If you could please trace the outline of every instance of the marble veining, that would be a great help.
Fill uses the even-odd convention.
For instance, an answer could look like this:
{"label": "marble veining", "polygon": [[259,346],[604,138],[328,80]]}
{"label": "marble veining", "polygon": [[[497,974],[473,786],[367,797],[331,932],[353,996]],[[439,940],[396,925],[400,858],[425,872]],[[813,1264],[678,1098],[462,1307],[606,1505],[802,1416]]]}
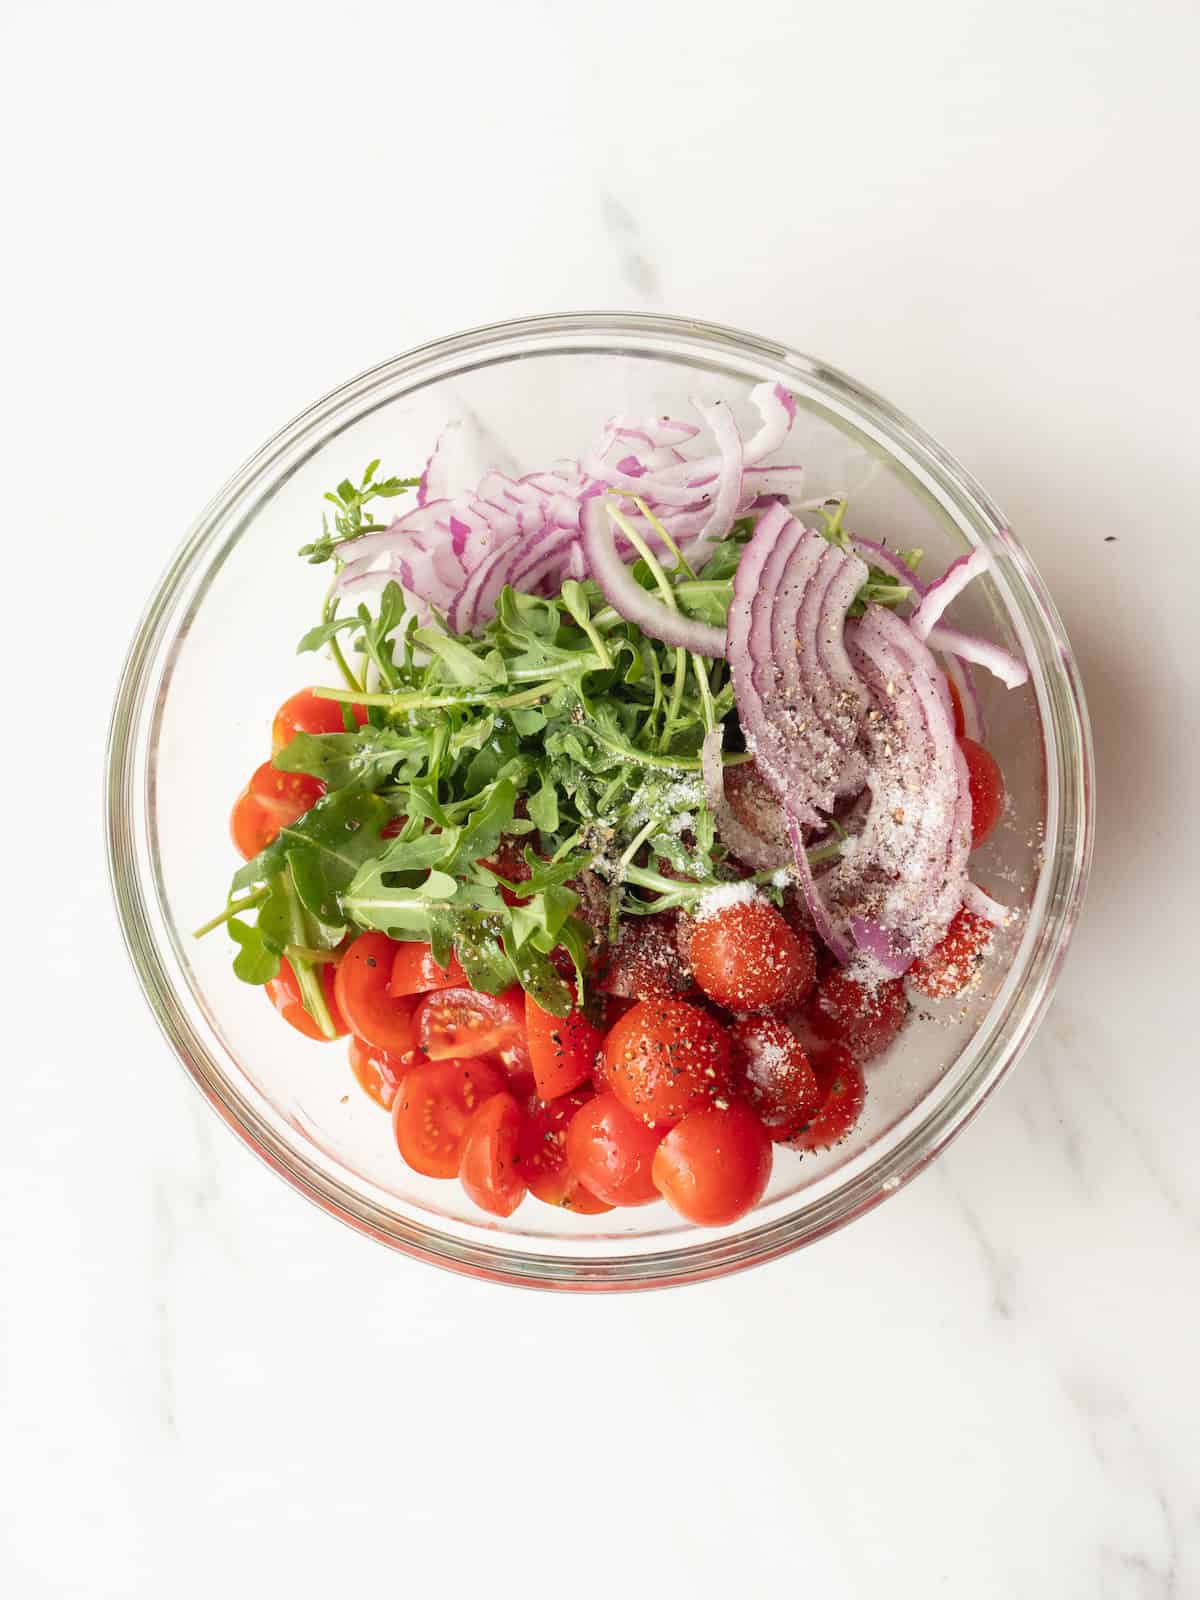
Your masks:
{"label": "marble veining", "polygon": [[617,251],[621,275],[626,285],[647,302],[661,302],[661,288],[659,272],[646,245],[642,228],[632,212],[615,194],[605,190],[601,195],[601,216],[607,232]]}

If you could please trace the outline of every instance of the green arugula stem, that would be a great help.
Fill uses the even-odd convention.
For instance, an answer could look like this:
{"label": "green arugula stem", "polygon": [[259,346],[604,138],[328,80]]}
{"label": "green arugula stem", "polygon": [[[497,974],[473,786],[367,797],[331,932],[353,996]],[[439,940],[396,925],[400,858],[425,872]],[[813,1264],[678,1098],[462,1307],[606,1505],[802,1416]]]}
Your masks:
{"label": "green arugula stem", "polygon": [[502,698],[491,703],[496,709],[507,709],[534,705],[539,701],[549,697],[554,691],[555,686],[550,684],[543,684],[516,694]]}
{"label": "green arugula stem", "polygon": [[[648,544],[633,524],[619,512],[610,508],[610,514],[646,562],[668,608],[676,613],[679,609],[676,591]],[[660,748],[669,742],[681,706],[687,667],[685,652],[677,648],[675,655],[675,673],[667,722],[660,740]],[[701,699],[705,732],[712,732],[717,724],[705,663],[694,653],[691,658]],[[635,502],[675,557],[680,567],[693,579],[695,575],[661,523],[641,500],[635,498]]]}
{"label": "green arugula stem", "polygon": [[284,954],[295,970],[298,961],[310,965],[333,964],[339,960],[341,954],[336,950],[322,949],[292,945],[285,946]]}
{"label": "green arugula stem", "polygon": [[[327,1039],[332,1040],[338,1036],[326,1001],[323,982],[308,957],[299,955],[292,965],[305,1009],[318,1025]],[[311,948],[311,920],[301,902],[290,869],[285,869],[281,875],[287,900],[292,937],[289,946],[298,952]]]}
{"label": "green arugula stem", "polygon": [[688,578],[695,579],[696,574],[665,527],[643,500],[635,496],[634,502],[653,527],[656,533],[674,557],[678,568],[686,574]]}
{"label": "green arugula stem", "polygon": [[[613,738],[591,723],[583,722],[577,725],[577,732],[588,734],[605,747],[625,757],[631,762],[658,770],[671,771],[701,771],[702,763],[700,757],[670,756],[650,753]],[[753,759],[752,754],[747,752],[724,755],[723,766],[734,766],[744,764]]]}
{"label": "green arugula stem", "polygon": [[701,700],[703,718],[706,734],[715,731],[717,723],[715,708],[709,682],[707,665],[700,656],[693,654],[691,659]]}
{"label": "green arugula stem", "polygon": [[[388,692],[369,693],[318,686],[315,691],[316,697],[339,702],[381,707],[397,715],[415,711],[472,706],[500,710],[533,705],[553,694],[559,683],[541,681],[529,689],[510,696],[496,698],[495,690],[475,691],[465,687],[452,693]],[[512,674],[512,681],[519,682],[534,677],[544,680],[545,671],[537,673],[527,672]],[[584,671],[600,664],[597,660],[584,666]]]}
{"label": "green arugula stem", "polygon": [[607,670],[612,667],[613,661],[606,643],[591,619],[588,603],[580,590],[579,584],[573,580],[563,585],[562,598],[570,613],[571,617],[590,641],[603,668]]}
{"label": "green arugula stem", "polygon": [[193,937],[200,939],[242,912],[256,907],[266,900],[270,892],[268,887],[262,887],[237,900],[231,900],[224,910],[194,931]]}
{"label": "green arugula stem", "polygon": [[[674,595],[683,599],[701,598],[715,594],[730,595],[732,585],[729,579],[714,580],[686,580],[672,586]],[[613,607],[609,606],[596,612],[592,619],[597,627],[609,627],[620,623],[625,620]]]}
{"label": "green arugula stem", "polygon": [[[350,690],[359,691],[364,687],[348,664],[336,635],[329,640],[331,654]],[[332,584],[324,601],[322,612],[322,621],[327,623],[333,621],[336,615],[338,604],[338,599]]]}
{"label": "green arugula stem", "polygon": [[654,814],[639,831],[618,860],[616,874],[618,878],[625,876],[626,870],[641,847],[649,838],[660,824],[662,820],[661,816]]}
{"label": "green arugula stem", "polygon": [[661,749],[666,747],[674,733],[679,722],[679,714],[686,682],[688,661],[686,652],[681,648],[676,648],[674,656],[674,669],[671,694],[667,714],[659,744]]}
{"label": "green arugula stem", "polygon": [[672,586],[655,554],[640,532],[630,520],[610,503],[607,508],[610,518],[617,524],[644,561],[670,609],[678,610]]}

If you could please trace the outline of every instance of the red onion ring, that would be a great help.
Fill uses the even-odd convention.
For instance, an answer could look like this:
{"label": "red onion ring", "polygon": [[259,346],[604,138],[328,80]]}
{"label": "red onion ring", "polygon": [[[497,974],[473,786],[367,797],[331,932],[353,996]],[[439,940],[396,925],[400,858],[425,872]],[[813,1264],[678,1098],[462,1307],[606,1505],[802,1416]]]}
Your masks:
{"label": "red onion ring", "polygon": [[948,606],[976,576],[980,576],[988,569],[989,561],[985,551],[978,547],[967,555],[961,556],[951,563],[939,578],[929,585],[909,619],[909,626],[918,639],[925,640]]}
{"label": "red onion ring", "polygon": [[606,502],[596,497],[586,503],[583,512],[582,548],[591,574],[608,600],[622,617],[638,626],[644,633],[665,643],[706,657],[721,658],[725,655],[725,634],[723,630],[688,618],[679,612],[671,610],[637,583],[617,552]]}

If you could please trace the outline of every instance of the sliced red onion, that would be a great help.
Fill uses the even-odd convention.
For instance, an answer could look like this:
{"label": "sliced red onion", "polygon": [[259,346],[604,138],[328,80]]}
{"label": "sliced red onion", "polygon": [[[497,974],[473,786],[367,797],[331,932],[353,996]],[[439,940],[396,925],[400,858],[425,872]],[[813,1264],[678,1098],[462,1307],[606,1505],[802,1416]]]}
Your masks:
{"label": "sliced red onion", "polygon": [[[862,619],[848,630],[851,656],[874,701],[861,726],[869,754],[869,808],[860,834],[845,843],[840,858],[817,883],[801,871],[801,886],[815,925],[837,957],[845,962],[856,950],[870,969],[893,977],[940,940],[962,900],[970,841],[970,806],[968,774],[954,732],[942,676],[928,649],[894,613],[871,605]],[[796,820],[793,847],[804,844]]]}
{"label": "sliced red onion", "polygon": [[858,949],[864,953],[890,977],[898,977],[908,970],[915,956],[906,947],[903,940],[874,920],[853,915],[850,919],[850,928]]}
{"label": "sliced red onion", "polygon": [[[628,513],[654,549],[667,548],[656,522],[674,545],[700,563],[736,518],[767,495],[798,491],[801,469],[758,465],[787,437],[796,402],[780,385],[765,383],[751,391],[761,424],[744,448],[727,402],[699,408],[713,435],[717,453],[690,458],[679,448],[700,433],[697,425],[668,417],[642,420],[617,417],[608,424],[600,444],[583,463],[570,459],[516,479],[494,469],[485,474],[474,491],[447,498],[449,470],[445,447],[455,426],[444,429],[423,471],[415,509],[397,518],[386,531],[343,543],[336,552],[346,563],[337,581],[339,591],[350,595],[396,580],[423,606],[433,606],[466,631],[486,624],[503,584],[528,585],[550,592],[569,576],[586,577],[588,560],[582,537],[582,508],[611,487],[638,497],[652,514]],[[664,624],[675,638],[682,631],[691,648],[717,655],[716,631],[681,619]],[[613,546],[622,565],[636,556],[630,542],[618,537]],[[637,603],[642,614],[653,619],[661,608],[652,596]],[[627,604],[634,598],[623,584]]]}
{"label": "sliced red onion", "polygon": [[762,421],[760,428],[746,443],[745,458],[751,464],[757,463],[780,447],[790,430],[796,415],[796,399],[781,383],[768,381],[756,386],[751,393],[751,401],[759,411]]}
{"label": "sliced red onion", "polygon": [[515,533],[506,540],[500,543],[472,570],[451,606],[447,619],[452,630],[459,633],[468,633],[476,626],[488,604],[486,597],[490,595],[493,602],[505,583],[507,573],[519,558],[525,546],[525,539]]}
{"label": "sliced red onion", "polygon": [[781,465],[775,466],[752,466],[744,468],[743,481],[745,489],[754,491],[755,499],[766,496],[783,495],[791,499],[801,495],[804,488],[806,469],[799,465]]}
{"label": "sliced red onion", "polygon": [[708,517],[699,530],[690,553],[696,565],[707,559],[713,545],[725,536],[734,521],[743,487],[743,464],[742,441],[730,409],[723,401],[709,406],[701,404],[696,407],[710,428],[721,452],[722,464]]}
{"label": "sliced red onion", "polygon": [[969,666],[953,653],[943,652],[944,669],[948,678],[957,690],[962,713],[964,735],[980,743],[985,742],[986,731],[981,704],[974,678]]}
{"label": "sliced red onion", "polygon": [[649,500],[656,506],[694,508],[698,501],[708,504],[712,497],[698,490],[691,482],[669,481],[667,471],[690,471],[692,464],[688,463],[686,468],[669,469],[660,474],[651,475],[621,469],[620,465],[607,463],[598,452],[583,457],[583,464],[586,471],[606,485]]}
{"label": "sliced red onion", "polygon": [[1029,680],[1028,667],[1011,653],[990,641],[939,622],[931,629],[926,641],[931,648],[958,656],[961,660],[983,666],[1010,689],[1020,687]]}
{"label": "sliced red onion", "polygon": [[889,574],[896,582],[909,586],[919,598],[923,598],[926,592],[926,586],[916,573],[898,554],[879,542],[857,535],[851,535],[851,543],[869,564]]}
{"label": "sliced red onion", "polygon": [[854,951],[853,946],[834,922],[817,887],[807,855],[800,822],[790,809],[787,813],[787,825],[793,851],[794,863],[800,890],[817,934],[835,958],[844,966],[851,961]]}
{"label": "sliced red onion", "polygon": [[867,702],[842,646],[846,610],[866,575],[865,564],[800,524],[778,503],[763,513],[738,566],[727,624],[727,653],[741,725],[765,777],[801,826],[814,827],[841,795],[861,787],[865,775],[857,748],[858,724]]}
{"label": "sliced red onion", "polygon": [[[986,738],[986,728],[981,701],[970,664],[953,650],[938,643],[936,639],[932,643],[943,655],[946,674],[955,683],[963,710],[964,733],[981,744]],[[923,599],[928,589],[914,570],[889,548],[875,541],[854,534],[852,543],[870,564],[887,573],[897,581],[910,587],[919,599]],[[1015,677],[1023,683],[1022,666],[1005,652],[1004,667],[1007,675],[1003,680],[1007,682]],[[976,642],[966,635],[958,635],[973,646]],[[940,627],[933,632],[940,634],[944,631]]]}
{"label": "sliced red onion", "polygon": [[970,880],[963,885],[962,904],[966,909],[996,927],[1005,927],[1010,923],[1014,915],[1013,911],[995,900]]}
{"label": "sliced red onion", "polygon": [[725,634],[723,630],[688,618],[681,613],[673,611],[638,584],[616,551],[607,501],[597,498],[586,502],[582,518],[582,546],[590,572],[609,601],[625,620],[632,622],[649,636],[699,655],[721,659],[725,653]]}
{"label": "sliced red onion", "polygon": [[942,576],[929,585],[909,620],[909,627],[919,639],[926,640],[933,626],[937,623],[948,606],[968,585],[974,578],[987,570],[989,563],[986,552],[978,547],[968,555],[959,557],[948,566]]}

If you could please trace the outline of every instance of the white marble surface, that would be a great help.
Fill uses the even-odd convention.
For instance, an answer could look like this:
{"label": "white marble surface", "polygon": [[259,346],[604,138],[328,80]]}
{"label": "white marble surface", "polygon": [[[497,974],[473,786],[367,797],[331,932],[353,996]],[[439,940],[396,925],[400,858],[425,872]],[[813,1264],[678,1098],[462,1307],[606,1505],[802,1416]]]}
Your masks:
{"label": "white marble surface", "polygon": [[[0,1593],[7,1597],[406,1594],[753,1594],[1134,1600],[1200,1594],[1196,969],[1197,557],[1200,246],[1195,185],[1200,17],[1193,0],[916,0],[916,4],[680,3],[397,5],[8,3],[0,8],[4,480],[7,512],[6,1021],[0,1133]],[[1087,676],[1097,733],[1101,827],[1091,898],[1051,1016],[1026,1060],[943,1161],[880,1211],[810,1252],[718,1285],[639,1298],[567,1299],[480,1287],[392,1257],[310,1209],[233,1142],[167,1056],[119,949],[101,859],[98,787],[108,705],[128,633],[180,530],[225,474],[276,425],[350,372],[431,335],[521,311],[597,305],[675,309],[779,335],[872,383],[948,442],[1005,506],[1057,595]]]}

